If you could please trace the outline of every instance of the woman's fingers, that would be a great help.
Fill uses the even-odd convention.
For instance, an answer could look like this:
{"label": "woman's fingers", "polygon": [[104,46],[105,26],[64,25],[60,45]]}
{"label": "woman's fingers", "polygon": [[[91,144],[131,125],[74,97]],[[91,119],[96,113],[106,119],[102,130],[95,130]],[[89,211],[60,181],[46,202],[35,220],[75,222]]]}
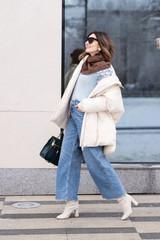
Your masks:
{"label": "woman's fingers", "polygon": [[80,112],[82,112],[78,107],[78,105],[76,105],[75,108],[78,108],[76,109]]}

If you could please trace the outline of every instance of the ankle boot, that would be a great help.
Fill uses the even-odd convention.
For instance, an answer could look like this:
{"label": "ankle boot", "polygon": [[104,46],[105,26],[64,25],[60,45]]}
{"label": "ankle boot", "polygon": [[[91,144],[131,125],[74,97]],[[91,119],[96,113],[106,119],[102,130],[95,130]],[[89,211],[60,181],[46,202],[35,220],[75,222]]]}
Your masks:
{"label": "ankle boot", "polygon": [[122,220],[124,220],[128,218],[132,213],[131,203],[132,203],[136,206],[138,206],[138,202],[132,197],[128,194],[123,195],[120,199],[119,197],[117,200],[119,202],[120,206],[123,211],[124,214],[123,215],[121,219]]}
{"label": "ankle boot", "polygon": [[58,219],[60,220],[69,218],[72,212],[74,212],[75,217],[79,217],[79,206],[78,201],[67,201],[66,205],[65,206],[64,212],[61,214],[57,216],[57,220]]}

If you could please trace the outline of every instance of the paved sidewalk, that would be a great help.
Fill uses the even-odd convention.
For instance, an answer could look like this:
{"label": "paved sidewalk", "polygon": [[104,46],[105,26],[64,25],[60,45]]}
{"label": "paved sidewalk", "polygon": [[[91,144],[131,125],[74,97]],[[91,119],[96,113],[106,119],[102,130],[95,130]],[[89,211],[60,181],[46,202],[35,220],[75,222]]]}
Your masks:
{"label": "paved sidewalk", "polygon": [[[64,206],[63,202],[55,201],[54,196],[0,196],[0,240],[76,240],[112,240],[121,240],[160,239],[160,195],[134,195],[134,197],[139,203],[139,207],[133,207],[133,213],[129,220],[123,221],[119,220],[123,213],[119,210],[119,206],[115,200],[109,201],[105,200],[99,195],[79,195],[80,207],[80,217],[76,218],[72,217],[66,220],[57,220],[55,217],[62,212]],[[41,205],[37,208],[21,209],[13,207],[12,204],[18,202],[27,202],[29,201],[38,203]]]}

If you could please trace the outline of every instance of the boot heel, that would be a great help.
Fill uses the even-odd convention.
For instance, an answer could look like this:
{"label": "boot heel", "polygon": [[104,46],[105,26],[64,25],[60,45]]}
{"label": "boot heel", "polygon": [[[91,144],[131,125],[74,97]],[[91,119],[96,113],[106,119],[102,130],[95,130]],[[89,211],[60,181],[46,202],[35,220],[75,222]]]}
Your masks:
{"label": "boot heel", "polygon": [[138,206],[138,202],[133,198],[131,198],[131,202],[132,202],[134,206]]}
{"label": "boot heel", "polygon": [[74,213],[75,217],[79,217],[79,209],[75,209],[77,210],[74,210]]}

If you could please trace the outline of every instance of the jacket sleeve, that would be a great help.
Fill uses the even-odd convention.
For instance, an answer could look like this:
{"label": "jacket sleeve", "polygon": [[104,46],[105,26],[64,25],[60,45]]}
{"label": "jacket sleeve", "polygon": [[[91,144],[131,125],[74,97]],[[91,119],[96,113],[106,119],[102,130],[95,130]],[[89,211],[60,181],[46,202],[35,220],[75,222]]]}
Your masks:
{"label": "jacket sleeve", "polygon": [[[78,104],[78,106],[82,112],[90,113],[93,112],[109,111],[112,115],[112,116],[116,123],[117,122],[122,114],[123,114],[124,110],[123,104],[120,87],[116,85],[112,87],[108,90],[101,96],[98,96],[93,98],[89,98],[82,100],[82,102]],[[115,115],[115,120],[114,118]]]}

